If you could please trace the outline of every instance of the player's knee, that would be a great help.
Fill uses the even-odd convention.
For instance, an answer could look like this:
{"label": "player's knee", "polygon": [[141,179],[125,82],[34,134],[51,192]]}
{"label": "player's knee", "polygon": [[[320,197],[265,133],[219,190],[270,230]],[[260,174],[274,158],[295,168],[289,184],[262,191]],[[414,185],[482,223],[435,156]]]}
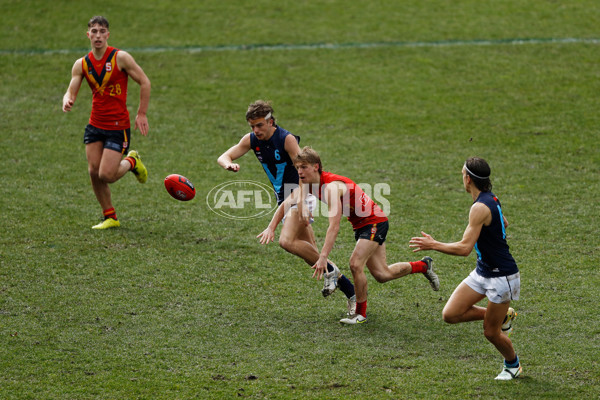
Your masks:
{"label": "player's knee", "polygon": [[117,174],[112,173],[108,173],[103,171],[99,171],[98,174],[98,178],[102,181],[108,183],[113,183],[117,180],[116,175]]}
{"label": "player's knee", "polygon": [[289,246],[290,245],[290,241],[286,238],[282,237],[280,237],[278,241],[280,247],[286,250]]}
{"label": "player's knee", "polygon": [[99,168],[94,166],[88,166],[88,172],[90,176],[92,179],[97,178],[99,178]]}
{"label": "player's knee", "polygon": [[359,273],[364,269],[364,265],[360,264],[354,260],[352,259],[350,260],[350,264],[349,266],[351,271],[353,275]]}
{"label": "player's knee", "polygon": [[459,322],[459,321],[456,315],[450,312],[449,310],[445,309],[442,312],[442,317],[443,321],[449,324],[455,324]]}
{"label": "player's knee", "polygon": [[443,321],[449,324],[453,324],[456,323],[454,318],[450,315],[444,312],[443,311],[442,316]]}
{"label": "player's knee", "polygon": [[292,240],[289,238],[284,236],[280,236],[279,239],[279,246],[285,250],[289,252],[293,247],[293,240]]}
{"label": "player's knee", "polygon": [[494,343],[495,341],[501,333],[502,332],[498,329],[494,329],[487,327],[485,327],[484,330],[484,335],[488,341]]}

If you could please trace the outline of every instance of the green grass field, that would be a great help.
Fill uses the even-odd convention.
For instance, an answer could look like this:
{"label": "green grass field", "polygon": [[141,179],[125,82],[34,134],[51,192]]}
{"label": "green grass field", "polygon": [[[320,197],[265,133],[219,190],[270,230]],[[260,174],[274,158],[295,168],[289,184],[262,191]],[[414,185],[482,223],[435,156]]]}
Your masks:
{"label": "green grass field", "polygon": [[[600,7],[596,1],[406,1],[402,2],[284,1],[105,1],[100,8],[85,2],[0,0],[0,201],[2,221],[0,240],[0,399],[188,399],[192,398],[521,399],[592,399],[600,393],[600,280],[598,269],[600,262],[600,118],[597,108],[600,85]],[[491,162],[494,187],[509,221],[510,248],[521,269],[521,300],[512,304],[519,313],[512,338],[525,372],[514,382],[495,382],[503,359],[483,337],[481,323],[447,325],[441,319],[442,308],[455,287],[474,267],[475,255],[463,258],[432,253],[443,287],[435,294],[421,276],[410,276],[381,286],[369,276],[369,323],[355,328],[338,324],[346,306],[341,292],[324,300],[308,266],[275,245],[261,246],[255,237],[267,226],[270,216],[246,220],[226,219],[210,211],[205,198],[213,187],[230,180],[268,181],[252,153],[240,159],[242,170],[236,175],[219,168],[215,159],[249,130],[244,117],[247,105],[257,99],[272,100],[279,123],[322,154],[325,169],[365,182],[390,184],[390,231],[387,244],[389,262],[422,258],[409,250],[408,240],[423,230],[446,242],[461,239],[472,199],[462,188],[460,169],[467,156],[478,155]],[[91,93],[84,82],[73,111],[64,115],[60,106],[74,60],[88,52],[87,19],[101,13],[111,21],[110,45],[129,50],[152,81],[149,137],[133,134],[132,147],[140,152],[151,174],[146,185],[139,185],[130,173],[112,186],[113,201],[122,224],[120,230],[91,231],[102,215],[90,186],[82,138],[91,107]],[[170,173],[185,174],[197,187],[197,198],[190,202],[177,202],[165,192],[162,180]],[[345,220],[332,257],[348,275],[347,261],[355,243],[351,228]],[[138,106],[139,87],[130,81],[129,106],[133,115]],[[313,224],[318,242],[323,242],[327,221],[323,216]]]}

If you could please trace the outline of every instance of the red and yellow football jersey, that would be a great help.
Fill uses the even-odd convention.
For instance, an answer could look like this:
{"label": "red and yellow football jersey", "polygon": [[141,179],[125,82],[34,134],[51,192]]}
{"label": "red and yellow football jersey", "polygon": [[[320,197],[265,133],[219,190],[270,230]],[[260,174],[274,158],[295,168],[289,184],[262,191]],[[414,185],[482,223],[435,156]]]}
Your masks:
{"label": "red and yellow football jersey", "polygon": [[93,96],[91,116],[89,122],[91,125],[104,130],[121,130],[130,128],[130,119],[126,104],[128,76],[126,72],[120,70],[117,64],[117,54],[119,50],[109,46],[101,60],[96,60],[91,51],[82,61],[83,73],[92,91]]}
{"label": "red and yellow football jersey", "polygon": [[351,224],[354,230],[358,229],[367,225],[383,222],[388,220],[388,218],[378,205],[353,181],[346,177],[323,171],[321,174],[318,193],[313,193],[322,201],[323,187],[332,182],[336,181],[340,181],[344,183],[348,189],[345,195],[341,197],[343,213]]}

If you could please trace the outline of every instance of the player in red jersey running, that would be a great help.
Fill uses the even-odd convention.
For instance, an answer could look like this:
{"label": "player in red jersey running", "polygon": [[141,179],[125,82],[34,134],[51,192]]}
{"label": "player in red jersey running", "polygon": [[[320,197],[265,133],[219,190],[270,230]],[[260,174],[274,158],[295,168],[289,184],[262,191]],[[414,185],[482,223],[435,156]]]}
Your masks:
{"label": "player in red jersey running", "polygon": [[140,183],[145,183],[147,179],[147,171],[136,150],[131,150],[123,160],[122,156],[129,149],[130,137],[130,119],[126,104],[128,76],[140,85],[140,102],[135,121],[135,127],[145,137],[149,128],[146,114],[149,102],[151,86],[149,79],[131,55],[124,51],[108,46],[109,30],[109,23],[103,16],[96,16],[89,21],[87,35],[90,41],[92,49],[88,55],[77,60],[73,65],[71,81],[63,98],[63,112],[71,111],[82,82],[86,78],[93,95],[91,116],[84,135],[89,172],[93,189],[104,215],[104,221],[92,229],[106,229],[120,226],[111,198],[109,184],[117,181],[129,171],[132,171]]}
{"label": "player in red jersey running", "polygon": [[[350,267],[354,280],[357,304],[356,313],[339,321],[346,324],[357,324],[366,322],[367,296],[367,280],[364,270],[365,264],[376,281],[382,283],[414,273],[422,273],[428,279],[433,290],[439,290],[439,280],[433,269],[433,261],[429,256],[414,262],[400,262],[387,265],[385,242],[388,229],[388,218],[378,205],[349,178],[323,171],[320,157],[317,152],[307,146],[302,149],[294,161],[300,180],[300,190],[295,191],[285,200],[291,204],[299,201],[311,193],[329,206],[329,225],[319,258],[312,268],[316,270],[313,275],[320,278],[326,270],[328,256],[332,250],[338,234],[342,215],[346,216],[354,229],[356,244],[350,259]],[[302,217],[307,224],[309,215],[305,213]]]}

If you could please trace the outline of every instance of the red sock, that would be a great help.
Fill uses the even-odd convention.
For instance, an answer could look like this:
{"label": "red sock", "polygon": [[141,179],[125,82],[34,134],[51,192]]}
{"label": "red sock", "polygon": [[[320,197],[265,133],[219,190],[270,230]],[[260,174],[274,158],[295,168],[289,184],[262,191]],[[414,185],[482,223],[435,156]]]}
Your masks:
{"label": "red sock", "polygon": [[131,165],[131,170],[133,170],[135,168],[136,164],[136,160],[132,157],[126,157],[125,160],[128,161]]}
{"label": "red sock", "polygon": [[110,218],[117,220],[117,216],[114,207],[113,208],[107,209],[103,212],[105,219]]}
{"label": "red sock", "polygon": [[412,274],[417,273],[425,273],[427,270],[427,264],[423,261],[416,261],[414,262],[409,262],[412,268]]}
{"label": "red sock", "polygon": [[361,315],[366,318],[367,301],[366,300],[363,302],[357,302],[356,307],[356,313]]}

